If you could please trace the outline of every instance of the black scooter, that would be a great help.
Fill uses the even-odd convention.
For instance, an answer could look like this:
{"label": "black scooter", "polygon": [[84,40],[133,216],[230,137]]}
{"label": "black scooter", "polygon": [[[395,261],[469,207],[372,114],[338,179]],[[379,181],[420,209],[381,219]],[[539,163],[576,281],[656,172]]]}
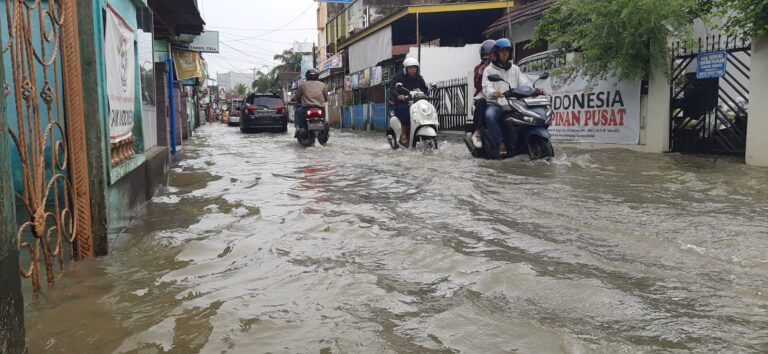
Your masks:
{"label": "black scooter", "polygon": [[[553,112],[552,108],[551,97],[540,93],[528,86],[522,86],[512,89],[510,84],[494,73],[487,78],[492,82],[506,82],[511,89],[503,93],[499,101],[503,111],[500,121],[505,144],[509,153],[505,156],[499,156],[498,145],[491,142],[489,130],[485,127],[480,128],[481,146],[477,146],[470,137],[465,136],[464,141],[471,154],[475,157],[490,159],[501,159],[513,157],[519,154],[528,154],[532,160],[547,159],[554,157],[554,149],[550,141],[551,137],[548,130]],[[545,80],[549,77],[549,73],[545,73],[533,84],[541,80]]]}
{"label": "black scooter", "polygon": [[[326,118],[326,113],[324,108],[318,107],[305,107],[304,113],[305,117],[306,127],[299,127],[297,122],[295,137],[301,146],[308,147],[314,146],[315,141],[319,142],[322,146],[326,145],[329,139],[330,127]],[[293,121],[298,122],[295,116]]]}

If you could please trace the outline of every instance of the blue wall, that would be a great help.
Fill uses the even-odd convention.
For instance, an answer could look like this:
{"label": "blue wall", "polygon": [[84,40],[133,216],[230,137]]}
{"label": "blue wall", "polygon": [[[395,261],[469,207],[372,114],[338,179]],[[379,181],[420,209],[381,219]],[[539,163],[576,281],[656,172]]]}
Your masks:
{"label": "blue wall", "polygon": [[[56,41],[42,45],[39,22],[37,9],[31,12],[32,41],[35,51],[42,56],[42,50],[45,49],[45,61],[50,61],[51,54],[56,53],[57,63],[45,69],[41,64],[35,62],[36,96],[39,102],[38,107],[40,114],[40,131],[45,132],[50,121],[56,121],[64,110],[63,101],[63,82],[61,74],[60,52],[54,51]],[[11,89],[11,94],[6,98],[7,108],[7,118],[9,129],[15,133],[19,134],[19,126],[17,118],[18,107],[15,92],[16,81],[14,83],[11,55],[10,49],[3,55],[5,78]],[[21,162],[17,146],[9,138],[12,172],[15,191],[19,193],[23,192]],[[44,72],[47,71],[49,84],[57,96],[52,105],[52,116],[48,116],[47,106],[39,95],[45,86]],[[0,1],[0,12],[2,20],[0,24],[0,48],[8,44],[8,24],[6,20],[6,1]],[[27,131],[27,141],[29,141],[32,133],[25,107],[25,101],[21,99],[22,105],[22,112]],[[62,141],[61,133],[54,125],[53,134],[54,141]],[[50,161],[51,153],[49,138],[45,152],[46,161]],[[51,177],[50,163],[46,163],[46,180]],[[50,32],[52,28],[49,21],[45,21],[45,31]],[[3,94],[2,83],[0,83],[0,94]],[[49,3],[44,1],[42,6],[47,7]]]}
{"label": "blue wall", "polygon": [[364,104],[342,107],[342,128],[366,129],[369,125],[372,129],[379,130],[384,130],[388,129],[388,108],[386,104],[377,104],[372,103],[368,104]]}

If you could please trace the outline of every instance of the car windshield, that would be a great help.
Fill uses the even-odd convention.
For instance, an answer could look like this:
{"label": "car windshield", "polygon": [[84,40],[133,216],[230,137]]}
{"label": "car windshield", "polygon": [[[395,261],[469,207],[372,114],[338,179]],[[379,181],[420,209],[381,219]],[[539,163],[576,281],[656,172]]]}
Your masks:
{"label": "car windshield", "polygon": [[258,96],[256,97],[249,97],[247,100],[247,104],[261,107],[265,107],[271,109],[277,107],[275,106],[283,105],[282,99],[276,97],[262,96]]}

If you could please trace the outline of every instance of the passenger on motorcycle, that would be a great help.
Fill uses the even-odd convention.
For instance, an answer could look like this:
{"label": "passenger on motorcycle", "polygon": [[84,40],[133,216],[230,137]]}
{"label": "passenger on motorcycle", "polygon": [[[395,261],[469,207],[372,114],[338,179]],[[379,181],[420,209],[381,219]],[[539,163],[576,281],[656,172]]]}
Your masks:
{"label": "passenger on motorcycle", "polygon": [[482,79],[484,70],[492,62],[492,49],[496,41],[490,39],[483,42],[480,49],[481,62],[474,68],[474,85],[475,89],[474,98],[474,103],[475,107],[472,131],[472,140],[479,140],[479,130],[482,125],[482,121],[485,115],[487,105],[483,93]]}
{"label": "passenger on motorcycle", "polygon": [[305,75],[306,81],[300,84],[299,88],[295,91],[294,100],[301,106],[297,106],[295,110],[295,122],[297,129],[306,129],[306,121],[303,113],[309,108],[320,108],[324,109],[328,99],[328,95],[325,84],[319,81],[319,74],[317,70],[313,68],[307,70]]}
{"label": "passenger on motorcycle", "polygon": [[[426,94],[428,90],[427,86],[423,78],[420,74],[420,68],[418,60],[414,58],[408,57],[403,62],[404,68],[404,72],[397,75],[392,84],[391,95],[396,98],[394,109],[396,115],[402,124],[404,133],[410,131],[410,113],[408,97],[397,90],[397,84],[400,83],[404,89],[411,91],[418,90]],[[401,134],[400,143],[407,146],[408,144],[409,134]]]}
{"label": "passenger on motorcycle", "polygon": [[[502,107],[499,104],[499,99],[510,87],[504,82],[491,82],[488,78],[490,75],[497,74],[510,84],[512,89],[521,86],[532,86],[530,80],[521,72],[520,68],[512,63],[511,58],[511,50],[512,46],[509,39],[503,38],[496,41],[491,51],[495,57],[492,63],[484,70],[482,80],[483,92],[488,104],[484,122],[490,133],[490,138],[492,143],[498,145],[499,153],[502,157],[507,154],[507,145],[504,140],[501,128],[500,119],[503,113]],[[515,147],[517,135],[512,126],[508,126],[509,132],[507,143],[513,148]]]}

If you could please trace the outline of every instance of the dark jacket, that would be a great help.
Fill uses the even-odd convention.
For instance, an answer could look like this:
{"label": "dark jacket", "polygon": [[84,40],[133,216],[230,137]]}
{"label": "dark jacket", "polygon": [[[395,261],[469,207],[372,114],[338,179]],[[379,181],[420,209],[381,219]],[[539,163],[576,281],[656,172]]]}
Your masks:
{"label": "dark jacket", "polygon": [[422,76],[419,74],[413,77],[409,76],[404,73],[400,73],[393,79],[391,90],[390,88],[390,93],[397,103],[400,103],[396,98],[404,93],[399,92],[396,87],[396,83],[402,83],[404,88],[410,91],[418,89],[427,94],[428,90],[427,86]]}

